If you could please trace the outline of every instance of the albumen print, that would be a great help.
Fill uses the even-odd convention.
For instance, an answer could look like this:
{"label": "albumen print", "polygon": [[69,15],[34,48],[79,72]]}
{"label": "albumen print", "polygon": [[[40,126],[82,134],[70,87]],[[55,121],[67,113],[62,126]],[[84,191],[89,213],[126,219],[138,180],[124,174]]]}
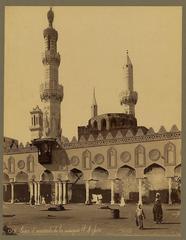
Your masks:
{"label": "albumen print", "polygon": [[180,236],[181,222],[180,214],[181,200],[181,96],[182,7],[177,6],[56,6],[5,6],[5,48],[4,71],[4,135],[3,168],[3,235],[26,236],[156,236]]}

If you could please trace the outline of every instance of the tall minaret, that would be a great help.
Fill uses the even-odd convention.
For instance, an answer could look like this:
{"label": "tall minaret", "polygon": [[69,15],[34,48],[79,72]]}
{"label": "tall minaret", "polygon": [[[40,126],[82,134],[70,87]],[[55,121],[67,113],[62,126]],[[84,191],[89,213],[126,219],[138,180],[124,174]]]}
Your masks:
{"label": "tall minaret", "polygon": [[96,117],[98,112],[98,109],[95,95],[95,87],[93,90],[93,101],[91,107],[91,118]]}
{"label": "tall minaret", "polygon": [[54,14],[51,7],[47,14],[48,22],[49,26],[45,29],[43,33],[45,44],[45,49],[42,60],[44,66],[45,74],[44,80],[40,87],[40,97],[43,104],[43,138],[60,138],[61,134],[61,104],[63,97],[63,86],[58,83],[58,70],[60,63],[60,55],[57,51],[57,47],[58,33],[53,27]]}
{"label": "tall minaret", "polygon": [[138,97],[137,92],[136,93],[133,89],[133,67],[132,63],[128,54],[128,49],[126,52],[126,56],[125,61],[123,66],[124,78],[124,90],[121,92],[120,97],[120,102],[124,107],[124,113],[127,114],[135,116],[135,105],[137,102]]}

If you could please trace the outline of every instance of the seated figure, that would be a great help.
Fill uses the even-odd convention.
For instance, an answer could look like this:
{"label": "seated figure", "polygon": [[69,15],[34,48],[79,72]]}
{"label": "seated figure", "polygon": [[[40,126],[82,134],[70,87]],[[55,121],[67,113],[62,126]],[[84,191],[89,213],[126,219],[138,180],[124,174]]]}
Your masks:
{"label": "seated figure", "polygon": [[97,205],[98,198],[97,200],[97,195],[96,194],[92,194],[92,198],[91,201],[92,203],[96,203]]}
{"label": "seated figure", "polygon": [[103,198],[101,194],[98,194],[97,197],[97,201],[98,199],[97,204],[102,204],[102,200]]}

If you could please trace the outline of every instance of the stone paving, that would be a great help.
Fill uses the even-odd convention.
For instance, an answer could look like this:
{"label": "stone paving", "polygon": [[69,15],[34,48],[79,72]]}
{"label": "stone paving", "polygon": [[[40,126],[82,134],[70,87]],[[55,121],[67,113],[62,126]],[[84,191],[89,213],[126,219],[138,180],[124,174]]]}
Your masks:
{"label": "stone paving", "polygon": [[135,204],[126,204],[123,208],[116,205],[108,206],[114,209],[118,208],[120,211],[120,219],[113,219],[110,209],[100,209],[98,205],[71,204],[65,205],[66,211],[47,211],[48,206],[34,206],[34,207],[24,204],[4,204],[3,209],[4,219],[3,217],[4,223],[13,228],[18,235],[50,235],[73,236],[125,236],[129,235],[160,236],[180,236],[181,227],[180,212],[180,205],[169,205],[163,204],[164,218],[162,224],[157,224],[153,222],[152,209],[153,205],[144,205],[143,208],[146,215],[146,218],[144,222],[144,230],[139,230],[135,224]]}

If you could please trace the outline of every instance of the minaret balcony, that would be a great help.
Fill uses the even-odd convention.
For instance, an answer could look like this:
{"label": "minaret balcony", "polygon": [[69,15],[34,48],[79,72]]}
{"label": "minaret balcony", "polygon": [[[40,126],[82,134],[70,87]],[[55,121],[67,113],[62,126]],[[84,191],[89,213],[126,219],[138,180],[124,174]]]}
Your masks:
{"label": "minaret balcony", "polygon": [[44,65],[53,64],[53,63],[58,65],[59,66],[61,59],[60,54],[52,51],[47,51],[43,54],[42,58],[42,62]]}
{"label": "minaret balcony", "polygon": [[57,42],[58,37],[58,33],[54,28],[50,27],[46,28],[43,32],[43,35],[45,39],[47,36],[47,39],[50,35],[50,37],[55,39]]}
{"label": "minaret balcony", "polygon": [[62,85],[58,85],[58,87],[54,89],[52,88],[46,88],[46,86],[44,82],[42,85],[41,83],[40,90],[40,96],[41,100],[56,99],[56,100],[61,102],[63,99],[63,87]]}
{"label": "minaret balcony", "polygon": [[130,91],[123,91],[122,93],[121,91],[120,98],[120,102],[121,106],[123,104],[134,104],[134,106],[137,102],[138,96],[137,92],[133,91],[132,92]]}

